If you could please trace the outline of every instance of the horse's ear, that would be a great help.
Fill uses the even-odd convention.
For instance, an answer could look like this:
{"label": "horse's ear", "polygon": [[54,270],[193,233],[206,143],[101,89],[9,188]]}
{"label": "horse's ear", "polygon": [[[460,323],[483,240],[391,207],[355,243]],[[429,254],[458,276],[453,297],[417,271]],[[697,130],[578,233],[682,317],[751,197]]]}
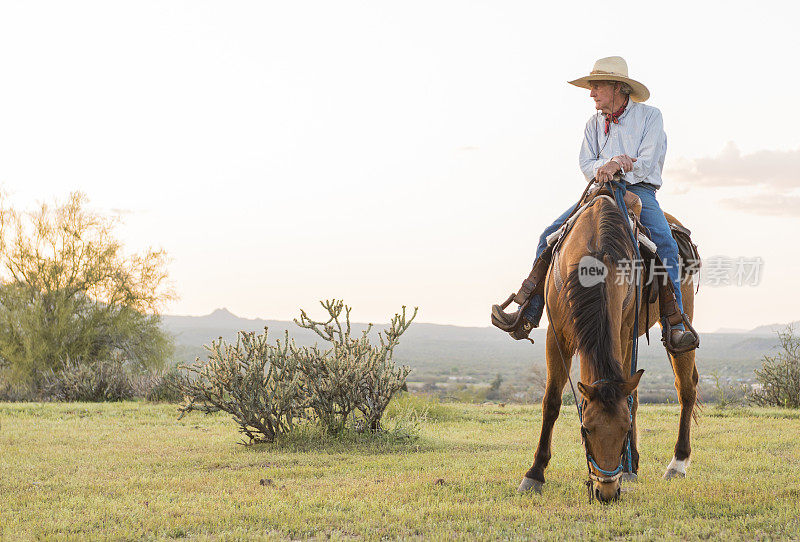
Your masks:
{"label": "horse's ear", "polygon": [[639,369],[635,374],[631,376],[623,386],[623,390],[625,395],[630,395],[637,387],[644,372],[644,369]]}
{"label": "horse's ear", "polygon": [[591,385],[587,385],[579,381],[577,386],[581,394],[589,401],[593,399],[596,393],[596,389]]}

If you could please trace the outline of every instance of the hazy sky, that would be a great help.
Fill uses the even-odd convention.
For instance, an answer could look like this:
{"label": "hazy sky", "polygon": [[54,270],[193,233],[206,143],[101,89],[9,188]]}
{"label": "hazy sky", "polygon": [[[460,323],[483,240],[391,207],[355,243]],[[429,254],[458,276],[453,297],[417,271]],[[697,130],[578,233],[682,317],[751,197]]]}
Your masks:
{"label": "hazy sky", "polygon": [[165,312],[202,315],[220,306],[246,317],[291,318],[321,298],[342,297],[353,306],[356,321],[384,321],[403,304],[420,306],[419,322],[488,326],[489,307],[515,290],[529,270],[539,232],[578,197],[584,185],[576,157],[585,122],[594,111],[587,92],[565,82],[588,72],[597,57],[624,55],[633,77],[649,86],[652,105],[662,109],[669,145],[661,205],[692,228],[702,256],[761,257],[764,263],[759,287],[701,287],[695,315],[699,330],[749,326],[800,319],[796,275],[800,268],[800,140],[797,8],[787,2],[558,3],[485,1],[315,2],[130,1],[44,2],[25,0],[0,3],[0,184],[20,207],[64,197],[74,189],[85,191],[96,209],[122,213],[126,224],[119,232],[131,248],[162,247],[172,256],[171,277],[180,296]]}

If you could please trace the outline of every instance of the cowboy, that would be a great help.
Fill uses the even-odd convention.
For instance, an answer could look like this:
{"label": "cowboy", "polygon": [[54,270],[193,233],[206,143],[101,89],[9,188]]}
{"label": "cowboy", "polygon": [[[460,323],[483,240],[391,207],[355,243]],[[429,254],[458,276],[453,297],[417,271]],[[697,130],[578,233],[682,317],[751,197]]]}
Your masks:
{"label": "cowboy", "polygon": [[[625,181],[627,190],[636,194],[642,200],[641,221],[649,230],[650,237],[657,247],[657,252],[670,280],[662,282],[661,308],[662,323],[669,323],[671,330],[668,334],[666,347],[675,353],[696,348],[698,336],[685,330],[679,275],[678,247],[671,234],[668,223],[656,199],[656,192],[662,185],[662,173],[667,145],[661,112],[657,108],[643,104],[649,97],[649,91],[645,85],[629,77],[626,61],[619,56],[599,59],[590,74],[568,83],[589,90],[598,112],[587,122],[579,155],[580,168],[588,181],[593,179],[600,184],[609,182],[616,176]],[[544,307],[544,281],[551,258],[547,237],[560,228],[574,210],[575,205],[560,216],[541,234],[532,271],[512,300],[521,305],[516,312],[507,314],[499,304],[492,307],[493,323],[518,340],[527,338],[532,328],[538,327]],[[673,290],[665,295],[664,287]]]}

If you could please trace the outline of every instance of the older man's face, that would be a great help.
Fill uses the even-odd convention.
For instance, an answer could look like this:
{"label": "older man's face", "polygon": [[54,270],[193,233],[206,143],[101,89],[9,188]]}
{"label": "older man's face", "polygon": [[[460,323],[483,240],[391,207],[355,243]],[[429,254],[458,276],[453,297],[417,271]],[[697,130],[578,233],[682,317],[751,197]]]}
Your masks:
{"label": "older man's face", "polygon": [[590,83],[590,97],[594,98],[596,109],[606,113],[612,113],[614,109],[618,109],[624,102],[624,97],[619,91],[619,85],[609,81],[594,81]]}

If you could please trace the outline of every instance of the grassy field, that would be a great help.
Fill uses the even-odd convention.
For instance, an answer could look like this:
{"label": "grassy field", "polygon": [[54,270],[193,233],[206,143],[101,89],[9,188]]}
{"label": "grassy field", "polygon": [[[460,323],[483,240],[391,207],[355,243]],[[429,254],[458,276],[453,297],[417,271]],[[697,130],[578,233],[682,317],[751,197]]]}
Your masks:
{"label": "grassy field", "polygon": [[405,419],[412,408],[428,413],[417,429],[418,439],[345,437],[317,440],[306,434],[279,444],[240,447],[236,428],[226,415],[191,414],[178,422],[174,406],[131,402],[119,404],[0,404],[0,538],[5,540],[48,539],[151,539],[172,538],[211,539],[357,538],[514,539],[798,539],[800,528],[800,412],[759,409],[721,411],[708,406],[693,431],[693,462],[686,480],[663,481],[660,476],[671,457],[677,426],[678,406],[644,406],[641,412],[641,482],[628,485],[620,503],[607,506],[588,502],[583,485],[585,470],[575,411],[565,406],[555,431],[554,453],[543,495],[516,495],[516,486],[531,461],[541,416],[540,407],[427,404],[415,397],[405,397],[394,405],[395,416]]}

